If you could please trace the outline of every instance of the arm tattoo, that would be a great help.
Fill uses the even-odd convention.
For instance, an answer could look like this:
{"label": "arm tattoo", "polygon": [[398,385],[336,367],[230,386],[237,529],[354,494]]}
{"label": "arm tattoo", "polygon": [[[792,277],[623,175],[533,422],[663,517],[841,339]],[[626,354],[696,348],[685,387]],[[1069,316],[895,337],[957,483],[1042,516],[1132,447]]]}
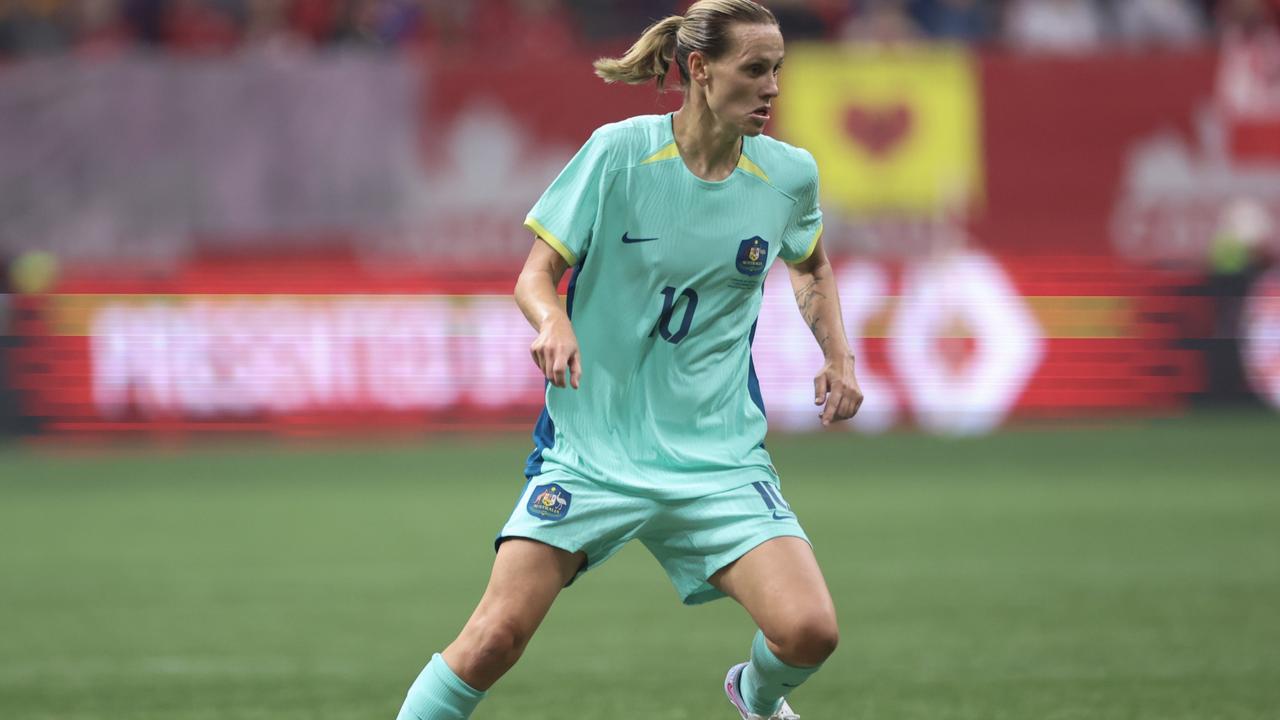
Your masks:
{"label": "arm tattoo", "polygon": [[830,339],[830,334],[821,333],[819,326],[819,307],[827,299],[826,295],[819,291],[817,278],[811,278],[806,284],[794,291],[798,307],[802,316],[821,348],[825,351],[827,343]]}

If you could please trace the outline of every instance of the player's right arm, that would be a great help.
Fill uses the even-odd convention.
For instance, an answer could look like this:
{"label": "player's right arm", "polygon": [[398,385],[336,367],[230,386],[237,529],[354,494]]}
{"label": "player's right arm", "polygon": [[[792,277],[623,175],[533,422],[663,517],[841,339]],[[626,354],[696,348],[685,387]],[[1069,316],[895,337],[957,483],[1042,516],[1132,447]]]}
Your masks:
{"label": "player's right arm", "polygon": [[550,245],[540,237],[535,240],[515,285],[515,299],[522,312],[538,334],[530,349],[533,360],[550,383],[562,389],[568,385],[577,390],[581,380],[581,364],[578,343],[569,318],[561,302],[557,289],[560,280],[568,268],[568,262]]}

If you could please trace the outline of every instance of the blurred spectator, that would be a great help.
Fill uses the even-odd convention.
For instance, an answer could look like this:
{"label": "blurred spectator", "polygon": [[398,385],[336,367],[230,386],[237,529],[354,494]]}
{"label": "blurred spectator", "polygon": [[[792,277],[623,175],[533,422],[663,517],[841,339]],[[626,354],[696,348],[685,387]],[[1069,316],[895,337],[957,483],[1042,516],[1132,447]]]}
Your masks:
{"label": "blurred spectator", "polygon": [[161,45],[163,38],[163,21],[164,11],[167,4],[166,0],[125,0],[124,15],[135,37],[142,43],[153,45]]}
{"label": "blurred spectator", "polygon": [[505,54],[509,57],[526,58],[561,54],[575,45],[577,34],[570,18],[569,12],[561,0],[477,0],[475,4],[469,45],[477,52],[497,56]]}
{"label": "blurred spectator", "polygon": [[1277,25],[1277,17],[1280,13],[1280,3],[1275,0],[1220,0],[1215,4],[1214,13],[1215,24],[1220,35],[1227,35],[1231,34],[1248,36],[1260,33],[1275,32]]}
{"label": "blurred spectator", "polygon": [[906,0],[865,0],[861,5],[859,11],[845,23],[840,35],[844,39],[858,42],[893,43],[917,40],[922,37],[922,33],[907,10]]}
{"label": "blurred spectator", "polygon": [[302,37],[317,45],[323,44],[332,39],[337,31],[340,11],[339,0],[292,0],[287,10],[290,24]]}
{"label": "blurred spectator", "polygon": [[469,28],[473,12],[473,3],[453,2],[446,0],[419,0],[414,24],[403,40],[405,47],[412,51],[428,51],[435,50],[452,51],[466,47],[469,43]]}
{"label": "blurred spectator", "polygon": [[691,2],[671,0],[567,0],[566,5],[577,19],[584,40],[591,43],[618,41],[628,42],[637,37],[640,30],[669,15],[684,11]]}
{"label": "blurred spectator", "polygon": [[161,19],[161,35],[163,43],[174,51],[184,54],[216,54],[228,52],[239,43],[239,29],[235,20],[228,8],[218,3],[199,0],[173,0],[166,4]]}
{"label": "blurred spectator", "polygon": [[123,53],[135,44],[134,33],[124,14],[124,10],[121,0],[78,0],[75,4],[74,18],[73,22],[76,52],[82,55],[98,57]]}
{"label": "blurred spectator", "polygon": [[1200,10],[1188,0],[1128,0],[1114,6],[1117,34],[1129,44],[1147,46],[1153,45],[1183,47],[1197,43],[1204,37],[1205,23]]}
{"label": "blurred spectator", "polygon": [[986,0],[919,0],[912,5],[913,14],[918,20],[922,29],[931,37],[944,40],[968,43],[977,43],[986,41],[995,33],[996,25],[993,8]]}
{"label": "blurred spectator", "polygon": [[389,48],[413,38],[425,13],[422,3],[409,0],[346,0],[336,36],[337,42],[346,45],[373,48]]}
{"label": "blurred spectator", "polygon": [[[830,3],[820,3],[807,0],[780,0],[769,4],[770,9],[777,19],[787,40],[796,41],[823,39],[832,36],[833,28],[840,26],[828,24],[828,17],[821,12],[820,5],[830,5]],[[839,3],[842,7],[847,3]]]}
{"label": "blurred spectator", "polygon": [[53,53],[66,50],[70,46],[69,17],[70,9],[63,0],[1,0],[0,5],[0,56],[17,56]]}
{"label": "blurred spectator", "polygon": [[243,42],[246,46],[270,52],[294,52],[308,47],[306,39],[290,21],[289,12],[289,0],[247,0],[246,5],[247,14],[243,35]]}
{"label": "blurred spectator", "polygon": [[845,24],[855,11],[857,3],[849,0],[808,0],[807,4],[814,13],[821,18],[826,28],[828,37],[835,37],[838,32]]}
{"label": "blurred spectator", "polygon": [[1104,40],[1104,19],[1097,5],[1091,0],[1011,0],[1007,10],[1006,23],[1006,37],[1009,43],[1019,49],[1044,52],[1082,52],[1096,49]]}

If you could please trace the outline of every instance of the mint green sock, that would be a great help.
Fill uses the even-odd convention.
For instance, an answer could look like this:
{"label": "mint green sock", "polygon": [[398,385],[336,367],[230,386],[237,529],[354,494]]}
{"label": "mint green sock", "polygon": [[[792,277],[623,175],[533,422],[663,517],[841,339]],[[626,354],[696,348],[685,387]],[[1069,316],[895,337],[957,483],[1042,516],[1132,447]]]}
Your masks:
{"label": "mint green sock", "polygon": [[741,675],[740,691],[749,711],[768,718],[780,707],[782,699],[816,672],[821,666],[802,668],[786,664],[769,649],[763,633],[758,631],[753,641],[750,662]]}
{"label": "mint green sock", "polygon": [[457,677],[440,654],[435,654],[411,686],[396,720],[465,720],[470,717],[475,708],[487,693],[476,690]]}

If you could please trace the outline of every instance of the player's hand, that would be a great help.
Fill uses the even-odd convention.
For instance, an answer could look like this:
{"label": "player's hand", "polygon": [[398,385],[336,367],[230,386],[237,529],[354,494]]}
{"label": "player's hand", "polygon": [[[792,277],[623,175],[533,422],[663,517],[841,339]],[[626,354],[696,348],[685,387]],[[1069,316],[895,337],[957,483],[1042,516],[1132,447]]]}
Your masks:
{"label": "player's hand", "polygon": [[833,359],[829,358],[814,380],[815,394],[815,405],[824,406],[820,414],[821,421],[824,426],[853,417],[860,407],[864,399],[854,373],[854,359],[852,355],[843,355]]}
{"label": "player's hand", "polygon": [[564,388],[568,385],[575,389],[579,387],[581,380],[581,365],[579,349],[575,334],[567,317],[548,319],[542,326],[530,349],[533,360],[547,379],[556,387]]}

